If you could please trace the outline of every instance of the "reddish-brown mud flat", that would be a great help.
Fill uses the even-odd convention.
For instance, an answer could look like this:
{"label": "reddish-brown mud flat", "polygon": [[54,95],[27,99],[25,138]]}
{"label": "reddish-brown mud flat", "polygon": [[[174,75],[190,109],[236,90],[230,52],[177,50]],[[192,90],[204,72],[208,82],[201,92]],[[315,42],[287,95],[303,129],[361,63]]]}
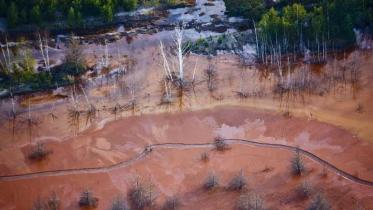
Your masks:
{"label": "reddish-brown mud flat", "polygon": [[[46,199],[54,192],[58,195],[63,209],[79,209],[78,202],[80,193],[85,189],[91,190],[99,199],[98,209],[107,209],[114,198],[121,195],[125,197],[129,188],[137,176],[152,182],[157,196],[156,203],[159,207],[167,196],[176,195],[181,201],[183,209],[233,209],[240,194],[226,190],[225,187],[231,178],[242,170],[248,181],[248,192],[260,195],[270,209],[301,209],[308,205],[311,199],[299,199],[294,191],[298,185],[305,181],[311,184],[315,192],[323,192],[334,209],[351,209],[357,202],[367,209],[373,208],[373,188],[343,178],[319,163],[304,157],[307,169],[306,175],[294,178],[290,169],[290,161],[295,152],[273,148],[232,144],[227,151],[219,152],[207,145],[199,147],[167,148],[158,148],[142,158],[114,168],[107,168],[112,165],[129,160],[143,152],[147,145],[166,143],[183,143],[190,144],[211,143],[215,137],[246,139],[261,142],[296,146],[316,155],[348,173],[363,179],[373,181],[373,160],[370,156],[373,150],[372,145],[358,138],[341,128],[314,120],[293,117],[291,118],[242,107],[219,107],[207,110],[169,114],[155,114],[129,117],[108,123],[102,128],[88,130],[75,137],[61,140],[45,139],[45,147],[54,152],[45,160],[38,162],[30,162],[27,157],[31,146],[5,148],[0,151],[1,175],[10,175],[34,172],[85,168],[90,167],[104,167],[97,171],[78,171],[74,174],[62,172],[36,175],[32,177],[20,177],[16,179],[0,179],[0,209],[30,209],[37,198]],[[211,192],[204,191],[201,186],[209,173],[213,173],[219,177],[221,186]],[[209,153],[209,161],[203,162],[200,158],[203,152]],[[327,170],[327,177],[321,176]]]}

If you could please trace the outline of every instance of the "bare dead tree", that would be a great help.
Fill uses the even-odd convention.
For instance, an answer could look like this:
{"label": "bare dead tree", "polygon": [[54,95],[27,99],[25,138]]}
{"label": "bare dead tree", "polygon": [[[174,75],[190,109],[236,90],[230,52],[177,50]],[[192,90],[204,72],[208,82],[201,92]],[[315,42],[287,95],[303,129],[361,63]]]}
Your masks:
{"label": "bare dead tree", "polygon": [[72,69],[75,70],[75,74],[77,74],[85,67],[84,62],[84,52],[82,47],[80,46],[79,39],[75,37],[72,35],[68,43],[67,48],[65,52],[65,57],[64,61],[67,66]]}
{"label": "bare dead tree", "polygon": [[19,113],[17,111],[15,106],[15,102],[14,97],[12,91],[10,91],[10,96],[11,96],[10,98],[12,107],[10,111],[9,112],[9,118],[10,130],[11,128],[13,139],[15,135],[16,121]]}
{"label": "bare dead tree", "polygon": [[37,142],[37,143],[28,156],[29,159],[33,161],[40,161],[46,158],[48,158],[46,157],[52,153],[52,151],[51,150],[47,150],[44,145],[43,143]]}
{"label": "bare dead tree", "polygon": [[328,200],[326,198],[322,193],[318,193],[312,200],[308,207],[305,209],[310,210],[329,210],[331,209],[331,205],[330,205]]}
{"label": "bare dead tree", "polygon": [[9,44],[7,40],[7,37],[5,37],[5,44],[0,43],[1,47],[2,57],[4,58],[0,59],[1,68],[6,74],[11,72],[13,70],[11,70],[13,62],[13,55],[10,51],[9,46]]}
{"label": "bare dead tree", "polygon": [[171,81],[167,80],[168,79],[163,79],[161,82],[161,89],[163,97],[162,97],[161,101],[161,105],[168,105],[172,103],[173,102],[172,93]]}
{"label": "bare dead tree", "polygon": [[34,203],[32,209],[33,210],[44,210],[46,209],[46,205],[44,201],[39,197]]}
{"label": "bare dead tree", "polygon": [[132,80],[129,83],[128,87],[130,95],[130,101],[126,104],[124,109],[127,110],[132,110],[133,113],[135,113],[137,104],[136,93],[137,93],[138,83],[136,81]]}
{"label": "bare dead tree", "polygon": [[299,149],[297,149],[294,156],[291,160],[291,165],[292,173],[297,176],[301,176],[305,171],[305,165],[300,153]]}
{"label": "bare dead tree", "polygon": [[112,202],[111,207],[108,209],[113,210],[130,210],[129,206],[128,206],[126,201],[125,200],[125,199],[118,197],[119,198],[115,198]]}
{"label": "bare dead tree", "polygon": [[44,61],[44,65],[47,71],[50,73],[50,64],[49,51],[48,38],[46,34],[43,38],[40,33],[38,33],[39,49],[41,53],[43,61]]}
{"label": "bare dead tree", "polygon": [[32,132],[34,127],[38,125],[39,122],[35,119],[32,117],[31,110],[30,99],[28,99],[28,113],[26,121],[27,121],[27,125],[29,133],[29,140],[31,144],[32,138]]}
{"label": "bare dead tree", "polygon": [[250,97],[250,94],[244,90],[244,80],[246,77],[246,66],[242,66],[240,73],[239,88],[238,92],[237,90],[236,93],[237,97],[242,99],[246,99],[246,98]]}
{"label": "bare dead tree", "polygon": [[217,136],[216,138],[215,136],[214,143],[215,149],[218,151],[224,151],[230,148],[229,147],[229,146],[223,138],[219,136]]}
{"label": "bare dead tree", "polygon": [[48,206],[48,210],[56,210],[60,209],[60,200],[55,192],[54,191],[48,199],[47,204]]}
{"label": "bare dead tree", "polygon": [[53,122],[54,121],[58,118],[56,114],[54,113],[55,111],[55,103],[54,101],[48,115],[52,118]]}
{"label": "bare dead tree", "polygon": [[156,195],[154,190],[154,186],[151,182],[147,183],[143,182],[140,177],[137,177],[131,188],[129,189],[128,194],[128,198],[130,202],[131,208],[135,210],[141,210],[149,208],[151,208],[154,206],[154,202],[156,198]]}
{"label": "bare dead tree", "polygon": [[205,75],[207,82],[207,86],[209,91],[212,92],[216,89],[216,83],[217,73],[216,69],[214,65],[211,64],[207,66],[209,67],[205,70]]}
{"label": "bare dead tree", "polygon": [[60,202],[56,194],[57,193],[53,193],[46,201],[38,197],[38,199],[34,202],[32,210],[58,210],[60,207]]}
{"label": "bare dead tree", "polygon": [[[196,66],[195,64],[193,72],[192,80],[186,78],[186,58],[189,54],[191,49],[189,44],[185,42],[184,29],[183,23],[179,26],[175,27],[173,37],[172,43],[168,51],[166,51],[164,43],[161,40],[159,46],[163,64],[163,69],[165,80],[170,82],[177,90],[177,94],[179,98],[179,104],[182,108],[184,92],[189,90],[191,85],[195,78]],[[162,97],[165,97],[168,101],[171,96],[171,92],[169,86],[166,81],[165,85],[166,95]]]}
{"label": "bare dead tree", "polygon": [[308,198],[314,193],[314,189],[312,185],[307,181],[305,181],[303,182],[296,187],[295,192],[299,198],[303,199],[307,199]]}
{"label": "bare dead tree", "polygon": [[214,173],[210,173],[204,181],[203,185],[203,189],[207,190],[208,191],[212,190],[219,186],[219,180],[218,175],[217,177]]}
{"label": "bare dead tree", "polygon": [[93,123],[91,122],[96,118],[96,114],[97,110],[94,104],[92,103],[91,102],[83,87],[81,85],[80,87],[81,89],[85,98],[86,102],[88,107],[86,111],[85,110],[86,116],[86,124],[87,126],[88,122],[89,122]]}
{"label": "bare dead tree", "polygon": [[71,96],[71,101],[72,107],[68,109],[68,115],[70,127],[71,125],[74,129],[74,132],[77,133],[79,132],[79,128],[81,112],[78,107],[79,105],[75,92],[75,86],[74,84],[73,90]]}
{"label": "bare dead tree", "polygon": [[176,210],[180,209],[181,203],[179,199],[177,197],[173,196],[174,197],[168,197],[162,207],[162,210]]}
{"label": "bare dead tree", "polygon": [[229,183],[228,188],[230,190],[236,191],[240,191],[245,189],[247,185],[247,181],[245,176],[244,175],[243,170],[242,169],[238,174],[235,175]]}
{"label": "bare dead tree", "polygon": [[84,190],[81,194],[79,201],[79,206],[82,207],[92,208],[96,208],[98,204],[98,198],[94,197],[94,196],[92,192],[88,190]]}
{"label": "bare dead tree", "polygon": [[210,158],[208,153],[207,152],[203,152],[200,156],[200,159],[204,162],[210,161],[209,160]]}
{"label": "bare dead tree", "polygon": [[115,106],[112,107],[110,111],[110,113],[114,115],[114,119],[116,120],[117,118],[117,114],[121,112],[122,110],[123,112],[123,107],[118,103],[116,103]]}
{"label": "bare dead tree", "polygon": [[246,193],[247,194],[242,194],[239,198],[236,205],[236,210],[266,210],[265,203],[262,199],[258,194]]}
{"label": "bare dead tree", "polygon": [[109,65],[109,54],[108,49],[107,40],[105,40],[105,54],[104,52],[105,56],[104,54],[105,60],[105,67],[108,67]]}

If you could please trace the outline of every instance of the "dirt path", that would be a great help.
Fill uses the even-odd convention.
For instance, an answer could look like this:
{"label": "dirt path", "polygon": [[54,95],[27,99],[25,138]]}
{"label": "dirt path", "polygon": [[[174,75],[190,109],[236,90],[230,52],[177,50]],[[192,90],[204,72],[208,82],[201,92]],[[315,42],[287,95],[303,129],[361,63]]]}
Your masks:
{"label": "dirt path", "polygon": [[[101,173],[106,173],[116,169],[126,167],[139,160],[143,158],[156,149],[165,148],[173,148],[184,149],[195,148],[208,147],[212,147],[215,145],[212,143],[192,144],[178,143],[164,143],[160,144],[155,144],[147,146],[141,153],[130,159],[110,166],[93,168],[87,168],[73,169],[61,170],[47,171],[32,173],[2,176],[0,177],[0,181],[11,181],[28,179],[44,177],[49,176],[62,176],[76,174]],[[312,160],[322,165],[326,168],[344,178],[358,184],[369,186],[373,186],[373,182],[371,181],[362,179],[356,176],[350,174],[338,168],[332,164],[322,159],[316,155],[303,149],[287,145],[266,143],[258,142],[250,140],[238,139],[224,139],[225,142],[229,144],[236,144],[252,146],[274,148],[286,150],[294,152],[299,151],[303,155]]]}

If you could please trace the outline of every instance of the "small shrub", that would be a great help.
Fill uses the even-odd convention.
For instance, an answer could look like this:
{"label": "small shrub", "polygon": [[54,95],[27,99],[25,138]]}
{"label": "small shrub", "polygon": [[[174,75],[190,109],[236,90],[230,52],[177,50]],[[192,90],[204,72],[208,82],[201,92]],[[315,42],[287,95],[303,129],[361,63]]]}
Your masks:
{"label": "small shrub", "polygon": [[258,195],[254,194],[244,194],[239,197],[236,207],[236,210],[266,210],[264,202]]}
{"label": "small shrub", "polygon": [[214,143],[216,150],[221,151],[227,150],[228,149],[228,145],[227,144],[224,140],[224,139],[220,137],[216,137],[214,141]]}
{"label": "small shrub", "polygon": [[86,190],[82,192],[80,197],[79,204],[80,207],[86,207],[93,208],[97,207],[98,203],[98,198],[94,197],[92,192],[87,190]]}
{"label": "small shrub", "polygon": [[164,95],[162,96],[160,105],[167,105],[172,104],[173,100],[172,101],[172,96],[165,93],[166,94],[162,94]]}
{"label": "small shrub", "polygon": [[181,205],[179,199],[175,197],[170,197],[172,198],[167,198],[162,208],[162,210],[175,210],[179,209]]}
{"label": "small shrub", "polygon": [[321,172],[320,176],[323,178],[327,178],[328,174],[328,172],[326,166],[323,166],[322,172]]}
{"label": "small shrub", "polygon": [[48,207],[48,210],[58,210],[60,206],[60,201],[56,194],[54,193],[53,193],[50,198],[49,198],[47,203]]}
{"label": "small shrub", "polygon": [[219,179],[216,175],[212,174],[210,174],[206,179],[203,185],[203,188],[206,190],[211,190],[219,186]]}
{"label": "small shrub", "polygon": [[331,208],[330,204],[329,203],[326,199],[322,194],[318,194],[311,202],[307,209],[308,210],[330,210]]}
{"label": "small shrub", "polygon": [[366,210],[362,204],[358,202],[355,202],[353,209],[354,210]]}
{"label": "small shrub", "polygon": [[200,157],[202,161],[206,162],[209,161],[209,154],[207,152],[203,152],[201,155],[201,157]]}
{"label": "small shrub", "polygon": [[269,172],[273,171],[273,168],[266,165],[265,167],[261,172],[265,173],[269,173]]}
{"label": "small shrub", "polygon": [[295,154],[292,160],[291,161],[291,165],[292,173],[295,175],[299,176],[303,174],[305,170],[305,168],[303,160],[298,149],[297,149]]}
{"label": "small shrub", "polygon": [[60,202],[58,198],[55,193],[46,201],[44,201],[40,198],[38,198],[36,202],[34,202],[32,210],[58,210],[60,205]]}
{"label": "small shrub", "polygon": [[244,189],[246,187],[247,183],[245,176],[244,175],[242,170],[239,174],[235,175],[229,183],[228,189],[231,190],[236,191],[240,191]]}
{"label": "small shrub", "polygon": [[130,203],[132,209],[137,210],[142,210],[144,209],[152,206],[155,198],[153,194],[153,192],[152,185],[146,186],[138,180],[137,180],[133,187],[129,190],[128,195]]}
{"label": "small shrub", "polygon": [[358,103],[360,104],[357,105],[356,112],[361,114],[362,113],[364,112],[364,106],[363,108],[362,104]]}
{"label": "small shrub", "polygon": [[297,195],[301,198],[304,199],[308,198],[312,195],[313,191],[313,188],[309,182],[305,182],[301,183],[298,187],[297,185],[296,191]]}
{"label": "small shrub", "polygon": [[40,143],[39,141],[28,156],[30,160],[32,160],[39,161],[44,159],[52,152],[50,151],[46,150],[44,146],[44,144]]}
{"label": "small shrub", "polygon": [[245,92],[239,91],[236,92],[238,98],[242,99],[246,99],[250,97],[250,94]]}
{"label": "small shrub", "polygon": [[110,210],[130,210],[130,209],[127,204],[126,201],[120,198],[116,198],[115,201],[114,199],[110,208]]}
{"label": "small shrub", "polygon": [[32,209],[33,210],[42,210],[46,209],[46,206],[44,202],[39,198],[38,199],[36,202],[34,202]]}

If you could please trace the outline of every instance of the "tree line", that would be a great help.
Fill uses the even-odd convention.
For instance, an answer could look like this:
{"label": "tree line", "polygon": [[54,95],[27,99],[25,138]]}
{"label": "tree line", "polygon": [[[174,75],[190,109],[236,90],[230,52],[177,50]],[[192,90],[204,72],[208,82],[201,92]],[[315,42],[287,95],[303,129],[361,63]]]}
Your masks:
{"label": "tree line", "polygon": [[354,29],[359,29],[367,34],[373,35],[373,0],[284,0],[278,1],[246,0],[225,0],[229,15],[240,15],[253,20],[257,24],[259,40],[265,52],[273,51],[273,48],[280,49],[284,53],[291,51],[304,50],[305,48],[312,50],[329,47],[334,49],[351,46],[355,43],[355,38]]}
{"label": "tree line", "polygon": [[135,9],[140,5],[148,2],[152,0],[0,0],[0,17],[6,17],[9,28],[13,28],[23,24],[29,24],[40,25],[47,22],[62,21],[66,21],[68,26],[73,27],[81,25],[85,17],[100,17],[109,22],[113,20],[115,12],[120,11],[131,11]]}

